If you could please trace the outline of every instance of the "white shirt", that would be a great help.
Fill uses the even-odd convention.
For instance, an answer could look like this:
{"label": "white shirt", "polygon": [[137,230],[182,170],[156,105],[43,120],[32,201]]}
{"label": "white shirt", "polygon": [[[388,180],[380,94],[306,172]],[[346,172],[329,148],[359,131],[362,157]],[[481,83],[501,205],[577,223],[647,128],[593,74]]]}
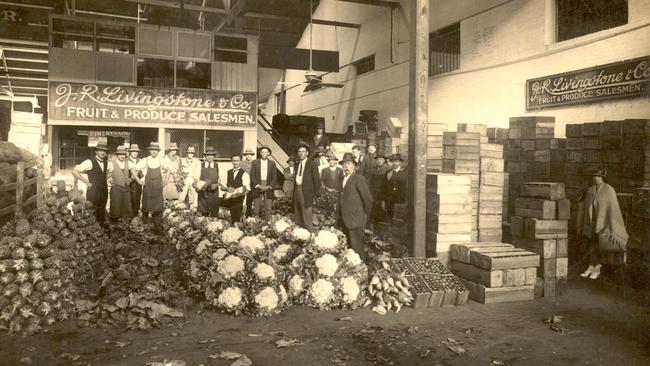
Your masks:
{"label": "white shirt", "polygon": [[237,178],[237,174],[243,174],[242,177],[242,184],[248,192],[249,189],[250,191],[250,178],[249,174],[245,172],[242,168],[238,168],[238,169],[233,168],[233,178]]}
{"label": "white shirt", "polygon": [[123,169],[125,168],[126,160],[124,161],[120,161],[119,159],[115,159],[115,161],[117,164],[119,169]]}
{"label": "white shirt", "polygon": [[158,157],[154,158],[149,156],[143,159],[142,159],[137,163],[133,169],[136,171],[142,172],[143,178],[141,178],[141,181],[145,181],[146,174],[148,169],[150,168],[152,169],[161,168],[161,170],[165,170],[165,166],[163,162],[162,158]]}
{"label": "white shirt", "polygon": [[195,178],[197,179],[200,177],[201,161],[197,158],[192,158],[191,160],[188,158],[184,158],[181,160],[182,168],[183,172],[188,174],[188,179],[191,180]]}
{"label": "white shirt", "polygon": [[204,168],[214,168],[216,166],[216,162],[211,162],[211,163],[206,161],[205,163],[204,161]]}
{"label": "white shirt", "polygon": [[345,187],[347,182],[349,178],[353,173],[346,175],[344,175],[343,184],[342,182],[342,187]]}
{"label": "white shirt", "polygon": [[260,168],[260,178],[262,181],[266,181],[267,180],[268,170],[268,159],[261,159]]}
{"label": "white shirt", "polygon": [[[300,160],[298,170],[296,173],[296,181],[295,179],[296,185],[302,185],[304,172],[306,166],[307,158]],[[301,170],[300,166],[302,166],[302,172]]]}
{"label": "white shirt", "polygon": [[[88,158],[74,168],[81,173],[86,173],[91,170],[92,170],[93,165],[91,160],[89,159]],[[107,166],[107,171],[110,172],[113,170],[113,166],[111,161],[108,161]],[[94,157],[99,165],[101,170],[103,171],[104,169],[103,161],[101,161],[95,157]]]}

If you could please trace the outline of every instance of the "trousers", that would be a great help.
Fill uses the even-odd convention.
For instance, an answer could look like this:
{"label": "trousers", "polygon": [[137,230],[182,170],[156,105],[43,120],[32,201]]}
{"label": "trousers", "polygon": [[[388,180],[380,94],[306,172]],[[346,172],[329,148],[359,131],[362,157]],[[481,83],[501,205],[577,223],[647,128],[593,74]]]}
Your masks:
{"label": "trousers", "polygon": [[302,186],[296,185],[294,189],[294,193],[295,199],[293,204],[295,220],[296,224],[310,231],[313,231],[312,211],[311,207],[305,207],[305,202],[302,189]]}

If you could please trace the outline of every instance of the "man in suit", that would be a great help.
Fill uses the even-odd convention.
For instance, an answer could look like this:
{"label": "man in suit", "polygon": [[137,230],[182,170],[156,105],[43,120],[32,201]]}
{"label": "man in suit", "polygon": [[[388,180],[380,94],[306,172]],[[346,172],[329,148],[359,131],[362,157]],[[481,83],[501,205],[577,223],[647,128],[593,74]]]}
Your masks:
{"label": "man in suit", "polygon": [[297,150],[298,156],[298,160],[295,164],[294,168],[296,172],[293,196],[293,202],[295,222],[299,225],[313,232],[312,212],[311,210],[314,198],[319,191],[321,186],[320,177],[318,170],[318,166],[313,160],[309,159],[309,146],[306,144],[300,144]]}
{"label": "man in suit", "polygon": [[338,161],[337,157],[333,154],[331,154],[327,157],[329,166],[321,171],[321,183],[323,187],[327,190],[331,192],[340,192],[342,189],[341,185],[343,177],[343,172],[342,168],[337,165]]}
{"label": "man in suit", "polygon": [[[247,173],[250,177],[252,162],[254,161],[255,153],[252,148],[246,148],[243,154],[244,157],[241,163],[241,169]],[[245,216],[253,216],[253,202],[255,198],[255,191],[248,193],[245,199],[246,203],[246,207]]]}
{"label": "man in suit", "polygon": [[220,184],[219,169],[217,162],[215,161],[216,151],[211,147],[207,147],[204,153],[204,161],[198,172],[200,182],[204,183],[200,186],[195,186],[198,193],[198,199],[197,201],[198,213],[203,216],[214,217],[218,217],[220,206],[219,188]]}
{"label": "man in suit", "polygon": [[363,239],[364,229],[367,223],[373,204],[373,199],[367,183],[365,177],[355,172],[356,162],[351,153],[346,153],[341,161],[343,167],[344,175],[342,182],[342,192],[337,207],[337,222],[346,236],[351,249],[355,250],[364,262],[367,257]]}
{"label": "man in suit", "polygon": [[[132,213],[134,217],[138,217],[141,205],[142,190],[142,186],[132,177],[131,178],[130,187],[131,195]],[[128,150],[129,155],[128,160],[130,166],[135,166],[140,160],[138,157],[140,150],[138,144],[131,144]]]}
{"label": "man in suit", "polygon": [[319,147],[325,149],[325,147],[330,145],[330,142],[328,137],[324,135],[324,125],[323,123],[319,123],[316,130],[316,134],[314,136],[312,140],[312,145],[315,150]]}
{"label": "man in suit", "polygon": [[372,143],[367,146],[367,154],[363,158],[358,172],[364,176],[368,182],[371,178],[371,174],[376,164],[377,152],[376,154],[377,149],[376,144]]}
{"label": "man in suit", "polygon": [[390,159],[393,168],[386,173],[386,209],[388,214],[388,218],[392,220],[394,205],[398,203],[404,203],[406,199],[407,179],[406,171],[402,168],[403,160],[400,154],[393,154]]}
{"label": "man in suit", "polygon": [[385,157],[382,155],[376,155],[376,164],[373,169],[369,173],[370,177],[369,184],[371,193],[373,197],[373,207],[371,217],[371,221],[374,227],[379,222],[384,220],[386,215],[384,208],[384,201],[386,190],[386,174],[389,169],[385,164]]}
{"label": "man in suit", "polygon": [[356,164],[356,173],[360,173],[363,163],[363,159],[364,157],[360,146],[356,145],[355,144],[352,148],[352,155]]}
{"label": "man in suit", "polygon": [[236,223],[241,221],[241,216],[243,209],[243,205],[246,194],[250,189],[250,177],[241,167],[241,156],[238,154],[234,154],[231,158],[233,169],[227,171],[227,186],[220,186],[226,193],[224,197],[224,206],[228,206],[231,214],[231,223]]}
{"label": "man in suit", "polygon": [[277,184],[277,168],[275,162],[268,159],[272,152],[270,148],[266,146],[262,146],[259,150],[260,158],[253,161],[251,165],[250,173],[251,187],[255,193],[253,208],[253,212],[255,216],[259,216],[262,205],[264,206],[264,212],[265,216],[270,217],[274,195],[274,188]]}
{"label": "man in suit", "polygon": [[295,173],[295,169],[294,165],[296,160],[292,157],[288,157],[287,163],[287,167],[284,168],[283,175],[284,173],[283,191],[285,196],[293,200],[294,183]]}

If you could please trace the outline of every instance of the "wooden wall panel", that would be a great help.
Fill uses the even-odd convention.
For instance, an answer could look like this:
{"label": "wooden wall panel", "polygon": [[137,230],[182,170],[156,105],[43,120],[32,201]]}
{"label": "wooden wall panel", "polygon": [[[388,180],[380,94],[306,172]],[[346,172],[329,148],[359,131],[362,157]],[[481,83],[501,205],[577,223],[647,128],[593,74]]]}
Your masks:
{"label": "wooden wall panel", "polygon": [[59,48],[50,48],[48,62],[48,76],[49,80],[58,81],[72,81],[94,83],[96,80],[96,70],[95,53],[91,51],[83,51]]}

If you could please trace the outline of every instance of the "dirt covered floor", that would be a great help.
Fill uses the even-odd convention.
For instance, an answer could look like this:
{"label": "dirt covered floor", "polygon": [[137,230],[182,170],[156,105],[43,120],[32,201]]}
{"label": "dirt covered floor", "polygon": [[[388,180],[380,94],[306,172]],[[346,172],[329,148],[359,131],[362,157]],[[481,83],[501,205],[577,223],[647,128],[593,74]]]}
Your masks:
{"label": "dirt covered floor", "polygon": [[608,365],[650,365],[650,311],[647,295],[612,286],[606,282],[575,279],[567,296],[506,304],[483,305],[472,302],[466,306],[417,310],[405,307],[400,313],[381,316],[368,310],[320,312],[310,308],[294,307],[277,316],[261,319],[244,319],[187,308],[187,322],[181,327],[156,329],[149,331],[126,331],[115,329],[78,328],[73,321],[57,325],[47,333],[25,338],[0,335],[0,365],[141,365],[161,363],[179,360],[189,365],[247,365],[246,358],[231,360],[216,358],[222,352],[235,352],[245,355],[255,365]]}

